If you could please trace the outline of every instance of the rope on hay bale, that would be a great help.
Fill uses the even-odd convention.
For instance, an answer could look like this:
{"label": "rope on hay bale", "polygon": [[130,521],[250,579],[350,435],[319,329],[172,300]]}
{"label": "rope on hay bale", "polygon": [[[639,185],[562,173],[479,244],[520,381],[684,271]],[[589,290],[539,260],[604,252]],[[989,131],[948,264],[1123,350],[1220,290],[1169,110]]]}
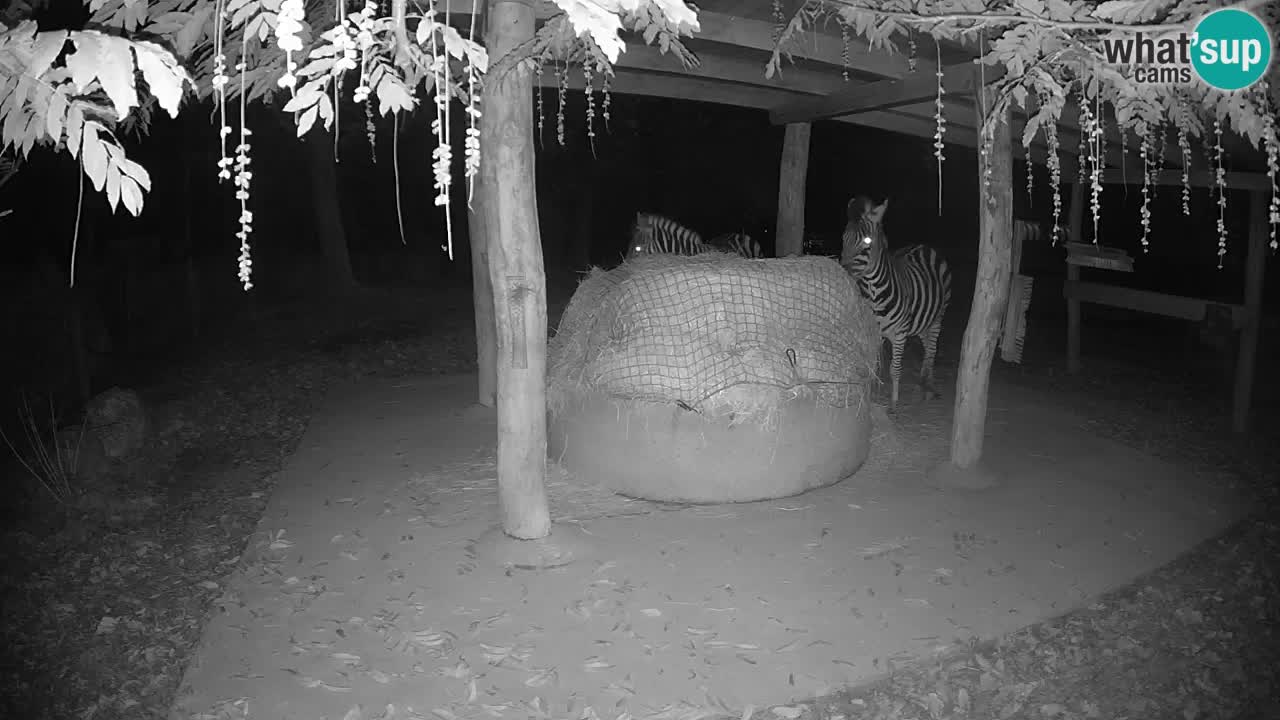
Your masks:
{"label": "rope on hay bale", "polygon": [[769,425],[781,403],[810,393],[818,403],[842,409],[865,401],[865,386],[874,380],[881,338],[872,313],[845,270],[828,258],[810,256],[761,261],[724,253],[709,253],[690,257],[663,255],[638,257],[608,272],[595,267],[576,290],[548,347],[548,407],[554,416],[564,410],[572,397],[588,392],[602,393],[617,400],[670,403],[716,418],[731,413],[733,423]]}

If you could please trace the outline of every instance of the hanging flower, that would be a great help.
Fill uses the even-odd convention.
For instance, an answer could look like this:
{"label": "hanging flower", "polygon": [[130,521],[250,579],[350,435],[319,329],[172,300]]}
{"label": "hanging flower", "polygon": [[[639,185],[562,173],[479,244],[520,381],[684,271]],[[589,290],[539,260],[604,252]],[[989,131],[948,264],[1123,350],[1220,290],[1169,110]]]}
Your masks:
{"label": "hanging flower", "polygon": [[850,75],[850,45],[851,39],[849,29],[847,24],[842,18],[838,18],[838,23],[840,28],[842,45],[841,48],[842,72],[843,81],[848,83]]}
{"label": "hanging flower", "polygon": [[1191,148],[1187,130],[1183,127],[1179,127],[1177,138],[1182,160],[1182,174],[1181,178],[1182,188],[1182,211],[1184,216],[1190,217],[1190,198],[1191,194],[1190,186]]}
{"label": "hanging flower", "polygon": [[595,137],[594,124],[594,96],[593,77],[589,59],[583,63],[584,86],[584,91],[586,103],[586,117],[587,133],[589,140],[593,143]]}
{"label": "hanging flower", "polygon": [[[942,193],[943,181],[942,168],[944,160],[944,139],[946,120],[945,122],[943,96],[945,92],[943,81],[944,76],[943,67],[939,64],[935,72],[936,81],[935,114],[936,126],[933,145],[937,171],[938,197],[938,211],[941,215],[942,205]],[[937,57],[941,57],[939,42],[935,37],[935,47],[939,49]]]}
{"label": "hanging flower", "polygon": [[1149,149],[1150,144],[1148,138],[1145,134],[1141,139],[1140,151],[1143,167],[1142,203],[1140,211],[1142,230],[1141,242],[1144,254],[1149,253],[1150,214],[1150,193],[1152,173]]}
{"label": "hanging flower", "polygon": [[1052,242],[1056,246],[1060,230],[1060,222],[1062,210],[1061,185],[1061,160],[1059,156],[1060,142],[1056,127],[1046,127],[1046,139],[1048,152],[1046,162],[1049,171],[1053,206],[1053,217]]}
{"label": "hanging flower", "polygon": [[1225,223],[1225,213],[1227,204],[1226,193],[1226,174],[1222,163],[1223,159],[1223,148],[1221,143],[1222,133],[1221,121],[1215,119],[1214,123],[1215,143],[1215,183],[1218,193],[1219,216],[1217,222],[1217,228],[1219,237],[1217,254],[1218,258],[1217,269],[1221,270],[1227,253],[1227,229]]}

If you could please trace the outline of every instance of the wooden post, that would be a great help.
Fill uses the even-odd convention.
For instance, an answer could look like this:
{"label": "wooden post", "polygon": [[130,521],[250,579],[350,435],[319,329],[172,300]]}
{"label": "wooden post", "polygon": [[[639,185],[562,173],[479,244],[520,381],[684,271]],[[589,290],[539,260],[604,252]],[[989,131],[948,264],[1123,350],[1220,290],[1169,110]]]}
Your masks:
{"label": "wooden post", "polygon": [[1261,322],[1261,311],[1266,255],[1265,249],[1268,237],[1268,216],[1269,196],[1265,191],[1254,191],[1249,194],[1250,216],[1244,299],[1244,324],[1241,331],[1234,389],[1232,424],[1234,432],[1244,433],[1247,428]]}
{"label": "wooden post", "polygon": [[[1068,321],[1067,326],[1067,340],[1068,372],[1075,375],[1081,371],[1081,305],[1079,299],[1067,298]],[[1072,185],[1071,197],[1068,212],[1068,239],[1072,242],[1082,242],[1085,188],[1084,184],[1077,182]],[[1080,277],[1080,269],[1078,265],[1067,264],[1067,283],[1079,282]]]}
{"label": "wooden post", "polygon": [[496,325],[496,352],[499,502],[503,518],[503,532],[521,541],[545,538],[551,529],[545,490],[546,436],[545,377],[547,332],[546,285],[536,206],[535,165],[532,125],[532,70],[516,65],[507,54],[534,37],[534,12],[529,0],[489,2],[485,45],[493,62],[485,77],[480,132],[482,181],[485,187],[484,212]]}
{"label": "wooden post", "polygon": [[494,309],[494,296],[489,274],[489,246],[490,240],[487,229],[485,207],[487,192],[482,176],[475,176],[472,200],[468,210],[468,228],[471,253],[471,269],[473,285],[473,300],[477,351],[478,393],[477,401],[480,405],[491,408],[496,407],[497,388],[496,367],[496,329]]}
{"label": "wooden post", "polygon": [[811,129],[810,122],[800,123],[790,123],[786,125],[780,169],[776,242],[775,255],[779,257],[798,255],[803,252],[806,187]]}
{"label": "wooden post", "polygon": [[[968,322],[964,335],[958,373],[951,447],[951,465],[960,470],[974,470],[983,450],[990,370],[998,339],[998,332],[1008,296],[1011,273],[1013,219],[1012,214],[1012,171],[1013,159],[1012,112],[1007,110],[997,121],[990,146],[985,153],[979,147],[979,255],[975,290]],[[980,134],[984,119],[984,109],[994,101],[994,93],[980,89],[979,102],[975,103]]]}

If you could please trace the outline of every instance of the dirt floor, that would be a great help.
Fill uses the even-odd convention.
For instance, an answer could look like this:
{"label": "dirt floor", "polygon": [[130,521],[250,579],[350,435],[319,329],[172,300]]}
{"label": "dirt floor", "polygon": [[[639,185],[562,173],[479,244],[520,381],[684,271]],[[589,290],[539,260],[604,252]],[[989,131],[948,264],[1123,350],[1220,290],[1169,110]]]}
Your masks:
{"label": "dirt floor", "polygon": [[[20,483],[11,484],[0,559],[0,718],[187,718],[171,708],[199,708],[206,718],[272,717],[258,696],[235,695],[287,676],[298,697],[326,705],[321,718],[454,718],[459,707],[491,717],[614,718],[619,699],[636,714],[670,701],[640,694],[641,675],[620,672],[637,649],[706,678],[753,671],[785,689],[763,702],[808,696],[827,678],[880,678],[803,702],[755,706],[754,713],[786,720],[1272,718],[1280,692],[1280,526],[1275,522],[1280,448],[1274,387],[1259,387],[1255,430],[1243,437],[1226,432],[1225,392],[1194,367],[1159,355],[1168,338],[1132,343],[1132,328],[1086,336],[1086,373],[1065,376],[1058,332],[1032,328],[1022,366],[995,363],[990,452],[1010,473],[1004,488],[972,495],[927,488],[920,471],[945,455],[951,400],[901,410],[895,435],[880,433],[865,477],[893,478],[881,483],[848,482],[824,491],[839,502],[817,503],[814,495],[716,510],[624,501],[554,474],[549,490],[555,514],[595,532],[603,552],[590,561],[592,583],[551,583],[547,591],[564,598],[538,636],[519,626],[543,601],[531,572],[496,576],[492,593],[454,599],[488,573],[467,541],[493,519],[492,457],[485,448],[449,448],[454,461],[433,465],[426,399],[416,409],[377,398],[421,391],[427,374],[471,372],[474,343],[465,288],[368,292],[330,304],[310,298],[263,310],[203,339],[184,361],[140,388],[166,440],[81,492],[75,507],[52,507]],[[722,582],[693,578],[710,590],[696,597],[659,597],[653,587],[717,554],[724,541],[692,543],[716,526],[742,543]],[[1088,514],[1088,496],[1063,489],[1092,486],[1095,500],[1114,492],[1095,471],[1109,463],[1165,470],[1149,488],[1121,477],[1126,497],[1108,509],[1114,522]],[[693,720],[708,715],[743,717],[745,700],[691,695],[658,716]],[[1024,498],[1043,517],[997,515],[995,500],[1018,492],[1017,472],[1036,466],[1046,492]],[[222,656],[249,665],[220,675],[209,646],[230,613],[245,620]],[[987,587],[1004,588],[999,612],[952,615],[948,598],[977,598]],[[578,681],[610,689],[608,705],[551,705]],[[1252,514],[1167,564],[1183,544],[1227,524],[1236,492],[1252,502]],[[1201,489],[1227,515],[1209,516],[1160,488]],[[663,549],[623,547],[640,527],[671,527]],[[762,616],[759,596],[791,611],[756,625],[727,620],[719,610]],[[818,622],[836,616],[860,629],[837,645]],[[891,510],[908,503],[934,524],[894,525]],[[989,642],[951,642],[978,634],[984,619],[992,627],[1023,627]],[[1127,582],[1074,610],[1081,582],[1106,586]],[[801,657],[831,658],[827,674],[790,670]],[[508,709],[492,687],[547,700]],[[1016,407],[1061,408],[1050,417],[1008,415]],[[1083,517],[1105,534],[1072,533],[1069,519]],[[194,694],[178,694],[182,677],[211,679]],[[484,424],[468,413],[450,423],[449,433]],[[302,482],[349,484],[344,493],[323,485],[301,498]],[[946,388],[954,371],[943,348],[939,383]],[[901,642],[902,624],[937,622]],[[792,583],[765,587],[759,566]],[[609,564],[611,555],[633,557],[634,572]],[[1008,452],[1024,434],[1042,444]],[[1106,563],[1085,563],[1105,540]],[[338,421],[356,425],[349,437],[336,435]],[[1034,623],[1009,609],[1051,617]],[[307,529],[326,516],[347,522]],[[507,599],[516,582],[531,594]],[[319,467],[328,453],[341,467]],[[259,619],[247,607],[277,613]],[[811,597],[810,616],[796,598]]]}
{"label": "dirt floor", "polygon": [[581,526],[592,542],[593,557],[553,571],[520,571],[476,561],[474,545],[497,521],[493,417],[470,408],[476,379],[468,375],[367,382],[334,391],[281,471],[251,547],[225,586],[181,690],[180,717],[202,717],[236,698],[249,698],[249,717],[295,718],[346,717],[351,708],[400,708],[405,716],[522,717],[539,707],[552,714],[649,717],[666,713],[743,714],[745,709],[805,701],[884,676],[898,665],[938,656],[1063,613],[1170,561],[1243,516],[1244,501],[1225,488],[1082,430],[1081,420],[998,383],[992,392],[989,464],[1005,479],[1002,487],[980,492],[929,487],[927,454],[900,452],[883,435],[864,469],[837,485],[778,501],[678,508],[627,500],[592,486],[591,479],[556,476],[549,493],[556,520]]}

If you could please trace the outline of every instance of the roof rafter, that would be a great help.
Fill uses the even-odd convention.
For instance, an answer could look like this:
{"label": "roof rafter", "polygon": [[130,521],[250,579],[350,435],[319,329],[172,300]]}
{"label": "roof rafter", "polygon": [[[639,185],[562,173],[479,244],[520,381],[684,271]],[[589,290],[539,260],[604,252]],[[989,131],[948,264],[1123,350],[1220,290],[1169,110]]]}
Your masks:
{"label": "roof rafter", "polygon": [[[797,100],[772,110],[770,114],[772,123],[810,122],[871,111],[913,105],[928,100],[934,100],[938,93],[938,79],[935,73],[923,74],[918,72],[899,79],[889,79],[867,84],[862,84],[838,90],[823,97]],[[942,84],[947,94],[960,94],[971,95],[981,82],[992,83],[1004,74],[1000,68],[992,68],[984,73],[979,73],[973,61],[944,66]]]}

